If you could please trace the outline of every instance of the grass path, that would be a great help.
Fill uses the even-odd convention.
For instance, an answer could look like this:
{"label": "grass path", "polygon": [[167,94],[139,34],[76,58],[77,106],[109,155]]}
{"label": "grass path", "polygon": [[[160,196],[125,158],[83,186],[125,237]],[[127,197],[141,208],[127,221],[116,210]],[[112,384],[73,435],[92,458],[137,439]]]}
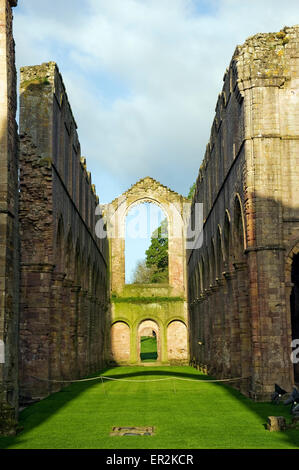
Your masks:
{"label": "grass path", "polygon": [[[104,374],[111,377],[122,378],[137,382],[105,382],[104,387],[100,381],[74,384],[23,411],[20,416],[20,423],[25,429],[14,438],[0,438],[0,448],[37,449],[86,449],[90,448],[99,449],[147,449],[246,448],[275,448],[280,449],[299,448],[299,430],[271,433],[265,430],[264,425],[269,415],[283,415],[290,419],[289,408],[282,405],[277,406],[267,403],[254,403],[228,386],[208,383],[196,383],[178,380],[151,382],[149,380],[175,376],[190,379],[207,378],[191,367],[121,367],[106,370]],[[109,437],[112,426],[154,426],[156,431],[155,436],[143,436]],[[135,380],[148,380],[142,383]]]}

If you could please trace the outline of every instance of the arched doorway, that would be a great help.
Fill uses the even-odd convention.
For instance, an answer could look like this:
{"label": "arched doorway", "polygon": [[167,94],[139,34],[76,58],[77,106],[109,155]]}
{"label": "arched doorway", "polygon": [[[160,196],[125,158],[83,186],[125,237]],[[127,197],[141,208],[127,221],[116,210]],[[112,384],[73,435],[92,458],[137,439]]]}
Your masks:
{"label": "arched doorway", "polygon": [[187,328],[185,324],[181,321],[173,321],[168,325],[167,332],[167,340],[168,360],[172,362],[184,362],[188,360],[188,339]]}
{"label": "arched doorway", "polygon": [[126,363],[130,361],[130,327],[124,322],[119,321],[113,324],[111,328],[111,348],[112,360],[117,363]]}
{"label": "arched doorway", "polygon": [[[299,253],[294,255],[292,264],[291,273],[291,281],[293,285],[290,298],[291,315],[292,335],[292,340],[299,339]],[[299,363],[294,365],[294,370],[295,382],[298,383],[299,381]]]}
{"label": "arched doorway", "polygon": [[154,362],[160,360],[160,340],[159,327],[155,321],[149,320],[145,320],[139,325],[137,339],[138,337],[138,359],[142,362]]}

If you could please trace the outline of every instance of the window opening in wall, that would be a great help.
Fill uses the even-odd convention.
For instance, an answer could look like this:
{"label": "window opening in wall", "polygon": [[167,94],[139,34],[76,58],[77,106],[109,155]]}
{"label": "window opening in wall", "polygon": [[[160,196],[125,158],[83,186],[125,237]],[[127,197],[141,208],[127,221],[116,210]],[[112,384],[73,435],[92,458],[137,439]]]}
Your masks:
{"label": "window opening in wall", "polygon": [[168,283],[168,225],[166,216],[162,209],[156,204],[145,202],[134,206],[129,212],[126,218],[125,260],[125,273],[126,284],[155,284]]}

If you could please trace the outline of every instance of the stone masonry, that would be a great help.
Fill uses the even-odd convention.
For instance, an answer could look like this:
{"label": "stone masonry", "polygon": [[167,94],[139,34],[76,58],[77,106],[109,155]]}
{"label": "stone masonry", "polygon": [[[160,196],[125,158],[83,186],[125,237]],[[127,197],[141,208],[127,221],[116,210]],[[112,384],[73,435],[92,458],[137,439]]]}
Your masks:
{"label": "stone masonry", "polygon": [[21,247],[21,297],[20,320],[20,398],[22,402],[39,399],[58,389],[59,385],[37,379],[62,380],[76,379],[97,371],[103,367],[105,362],[105,332],[108,309],[108,251],[107,240],[99,240],[95,234],[96,217],[95,212],[99,202],[90,174],[86,169],[86,160],[81,157],[76,125],[61,76],[56,63],[51,62],[37,66],[21,68],[20,113],[20,223]]}
{"label": "stone masonry", "polygon": [[[104,216],[106,220],[110,247],[111,285],[111,361],[118,364],[140,364],[140,340],[144,330],[150,321],[151,329],[156,332],[158,348],[158,363],[167,364],[185,364],[189,362],[187,305],[185,233],[186,227],[186,208],[190,206],[185,198],[150,177],[146,177],[137,182],[126,192],[104,207]],[[125,238],[126,216],[133,207],[143,203],[154,203],[162,209],[168,222],[168,242],[169,280],[168,284],[125,284]]]}
{"label": "stone masonry", "polygon": [[[187,200],[151,178],[143,178],[110,204],[101,208],[81,151],[75,122],[61,75],[56,64],[52,62],[21,69],[20,118],[20,137],[16,126],[16,77],[11,8],[17,5],[17,0],[0,0],[0,316],[0,435],[16,433],[19,405],[40,399],[61,388],[63,380],[74,380],[96,372],[110,362],[118,364],[140,364],[140,337],[152,334],[157,338],[158,364],[184,364],[189,362],[219,378],[244,377],[236,386],[245,394],[257,400],[269,400],[275,382],[288,391],[299,381],[299,367],[291,362],[292,342],[299,334],[299,27],[284,28],[280,33],[257,34],[237,48],[224,78],[224,86],[218,100],[209,144],[198,175],[188,228],[200,239],[201,235],[196,223],[199,208],[196,203],[204,203],[202,247],[186,250]],[[169,283],[160,285],[125,285],[125,219],[129,209],[143,202],[154,202],[164,211],[168,222],[169,246]],[[108,238],[97,238],[97,226],[107,230]]]}
{"label": "stone masonry", "polygon": [[294,367],[290,359],[292,332],[298,331],[298,301],[291,304],[290,299],[298,274],[294,273],[294,260],[299,248],[299,25],[276,33],[256,35],[248,39],[243,46],[238,46],[224,77],[224,86],[218,100],[210,140],[197,180],[190,224],[194,224],[196,202],[204,202],[204,239],[202,248],[187,252],[191,356],[193,363],[217,377],[250,377],[239,383],[242,392],[258,400],[269,399],[275,383],[290,391],[294,381]]}
{"label": "stone masonry", "polygon": [[17,1],[0,0],[0,346],[1,350],[0,371],[0,434],[9,434],[15,432],[18,412],[18,337],[19,293],[19,257],[18,234],[18,169],[17,162],[18,144],[17,127],[15,118],[16,114],[16,74],[14,58],[14,42],[12,34],[12,7],[16,6]]}

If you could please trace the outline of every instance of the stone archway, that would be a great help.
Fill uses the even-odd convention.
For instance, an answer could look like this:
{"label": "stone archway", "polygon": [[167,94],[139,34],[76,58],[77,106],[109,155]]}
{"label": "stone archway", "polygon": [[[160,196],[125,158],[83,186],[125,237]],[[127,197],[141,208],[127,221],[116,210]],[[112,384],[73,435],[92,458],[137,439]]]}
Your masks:
{"label": "stone archway", "polygon": [[[290,298],[291,320],[292,340],[299,340],[299,253],[294,255],[292,264],[291,273],[291,278],[292,286]],[[294,378],[296,383],[299,383],[299,363],[294,364]]]}
{"label": "stone archway", "polygon": [[184,322],[178,320],[174,320],[168,325],[167,332],[167,349],[168,359],[170,363],[180,363],[188,361],[188,333],[187,328]]}
{"label": "stone archway", "polygon": [[[157,355],[155,360],[154,358],[152,362],[157,361],[157,362],[161,360],[161,338],[159,325],[155,321],[151,320],[144,320],[138,325],[137,338],[137,355],[139,362],[142,362],[141,351],[141,337],[152,337],[156,339],[157,349]],[[144,359],[148,359],[145,356]],[[151,357],[148,358],[151,359]]]}
{"label": "stone archway", "polygon": [[[286,258],[285,271],[285,285],[286,319],[286,325],[287,325],[285,337],[285,345],[288,357],[291,358],[291,354],[293,350],[292,345],[292,340],[299,339],[299,242],[293,240],[292,246]],[[299,366],[298,364],[293,364],[290,359],[289,364],[289,374],[291,379],[291,383],[299,383],[299,376],[298,372]]]}
{"label": "stone archway", "polygon": [[[134,364],[140,364],[140,336],[139,326],[145,321],[155,321],[158,345],[158,357],[156,363],[168,364],[166,331],[164,326],[169,324],[171,319],[181,318],[184,323],[188,326],[188,317],[186,289],[186,230],[190,201],[150,177],[146,177],[140,180],[124,193],[109,204],[103,206],[104,217],[99,227],[106,227],[109,240],[111,305],[111,324],[122,320],[131,326],[131,353],[127,363]],[[143,203],[149,203],[157,205],[163,212],[167,220],[168,230],[168,282],[158,283],[139,283],[125,284],[125,253],[126,219],[128,213],[133,207]]]}
{"label": "stone archway", "polygon": [[113,323],[111,330],[111,354],[113,362],[120,363],[126,363],[130,361],[130,328],[127,323],[120,321]]}
{"label": "stone archway", "polygon": [[185,294],[186,281],[185,266],[185,262],[186,256],[185,251],[186,207],[188,200],[182,196],[149,177],[139,181],[126,192],[118,198],[103,207],[103,212],[107,226],[108,236],[110,240],[111,272],[111,288],[113,293],[120,293],[123,289],[125,285],[125,227],[126,217],[128,213],[133,207],[143,203],[152,203],[158,206],[164,213],[167,219],[169,244],[168,252],[169,266],[169,285],[172,287],[173,295],[178,295]]}

